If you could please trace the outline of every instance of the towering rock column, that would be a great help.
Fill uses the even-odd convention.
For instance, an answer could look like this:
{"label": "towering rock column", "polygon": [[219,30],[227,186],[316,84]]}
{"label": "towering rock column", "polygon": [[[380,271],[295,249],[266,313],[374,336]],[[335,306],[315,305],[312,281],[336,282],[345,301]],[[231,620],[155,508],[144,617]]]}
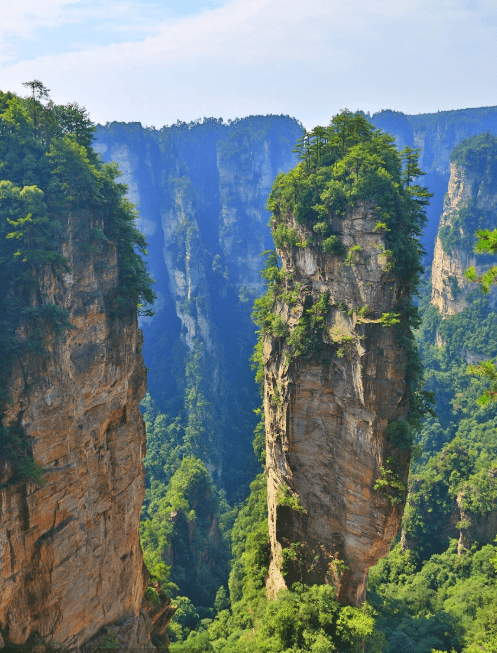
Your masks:
{"label": "towering rock column", "polygon": [[400,343],[403,318],[398,308],[409,304],[408,286],[392,265],[385,231],[379,227],[375,204],[360,201],[342,217],[330,219],[335,251],[324,252],[323,241],[309,228],[297,223],[292,213],[286,213],[283,224],[301,240],[296,247],[279,243],[278,253],[282,260],[281,280],[273,306],[272,336],[266,332],[263,343],[264,379],[264,402],[266,419],[269,526],[272,556],[267,587],[269,597],[296,582],[334,584],[340,603],[358,605],[365,599],[368,569],[387,553],[398,531],[404,505],[409,456],[406,416],[409,410],[409,389],[406,380],[408,358]]}
{"label": "towering rock column", "polygon": [[[471,291],[475,291],[475,285],[465,278],[465,270],[473,265],[478,276],[495,263],[494,257],[488,256],[476,255],[473,249],[476,242],[475,232],[479,229],[495,229],[497,225],[497,194],[496,190],[497,174],[494,164],[494,158],[497,152],[497,139],[487,132],[462,141],[451,153],[450,178],[435,243],[434,255],[432,267],[432,294],[431,301],[438,309],[443,318],[449,317],[462,311],[473,303],[474,298],[482,296],[477,289],[473,296],[468,296]],[[497,304],[497,291],[494,286],[490,293],[490,305],[494,311]]]}
{"label": "towering rock column", "polygon": [[[138,407],[146,386],[146,372],[141,354],[142,340],[132,303],[115,314],[112,309],[120,278],[115,244],[107,240],[95,255],[82,237],[84,224],[101,229],[104,225],[87,214],[69,216],[62,253],[68,260],[70,272],[57,275],[48,264],[39,270],[39,299],[67,310],[71,328],[63,335],[54,333],[50,322],[37,324],[43,334],[43,353],[24,353],[15,360],[9,383],[10,402],[3,406],[2,426],[6,429],[22,429],[31,446],[35,462],[43,472],[42,482],[21,480],[7,461],[0,461],[0,648],[3,643],[22,645],[35,633],[46,642],[76,650],[93,650],[87,641],[103,627],[109,627],[107,644],[123,649],[151,650],[147,617],[140,611],[147,583],[138,536],[139,515],[144,494],[145,427]],[[16,334],[22,341],[32,337],[28,324],[21,321]]]}

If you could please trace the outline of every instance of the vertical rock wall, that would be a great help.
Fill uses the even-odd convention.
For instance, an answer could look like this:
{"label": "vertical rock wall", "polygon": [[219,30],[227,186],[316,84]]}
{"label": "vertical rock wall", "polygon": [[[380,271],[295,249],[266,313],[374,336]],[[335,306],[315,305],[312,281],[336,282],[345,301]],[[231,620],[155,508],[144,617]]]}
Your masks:
{"label": "vertical rock wall", "polygon": [[[67,309],[73,328],[58,337],[47,329],[43,336],[44,354],[26,354],[17,359],[12,370],[10,386],[11,403],[4,406],[3,427],[20,426],[30,440],[35,461],[43,468],[43,486],[33,481],[17,481],[8,465],[4,465],[0,498],[0,633],[5,643],[23,644],[33,632],[49,641],[77,650],[105,625],[113,624],[112,636],[123,650],[135,647],[150,648],[145,614],[140,612],[146,582],[138,534],[139,516],[144,494],[144,476],[145,430],[138,406],[146,388],[146,373],[141,353],[142,342],[134,307],[130,305],[117,317],[110,310],[119,280],[115,244],[106,243],[97,255],[87,252],[78,238],[81,220],[91,220],[88,216],[71,215],[63,251],[69,262],[71,272],[56,276],[48,266],[40,272],[40,299]],[[20,324],[18,336],[25,339],[33,336]]]}
{"label": "vertical rock wall", "polygon": [[[343,218],[332,220],[331,229],[346,247],[360,246],[346,264],[344,255],[323,252],[321,244],[280,250],[284,271],[292,273],[289,290],[297,292],[297,299],[292,306],[278,300],[275,311],[292,331],[300,318],[326,297],[323,337],[309,353],[289,362],[287,345],[282,339],[265,336],[264,345],[269,526],[272,556],[267,587],[270,598],[280,589],[297,581],[308,583],[334,583],[340,603],[358,604],[364,599],[369,567],[388,552],[392,541],[398,532],[404,503],[409,459],[408,450],[395,447],[388,441],[385,430],[389,422],[406,418],[409,406],[405,374],[406,355],[399,344],[394,327],[380,324],[380,316],[393,311],[398,302],[407,299],[407,289],[388,264],[386,237],[374,230],[377,221],[373,207],[361,204]],[[386,475],[381,468],[394,476],[398,485],[375,489],[375,483]],[[310,235],[291,219],[286,224],[298,231],[303,243]]]}
{"label": "vertical rock wall", "polygon": [[264,263],[260,253],[272,246],[266,203],[274,178],[280,172],[289,170],[296,162],[292,149],[301,132],[301,124],[286,116],[253,116],[226,124],[222,120],[210,119],[189,124],[181,123],[159,130],[145,129],[136,124],[113,124],[98,128],[96,148],[106,160],[116,160],[128,185],[130,199],[139,205],[139,226],[148,238],[150,272],[157,282],[156,315],[143,321],[145,337],[144,357],[149,368],[149,390],[158,407],[170,417],[181,416],[196,454],[202,458],[215,478],[219,478],[231,497],[250,482],[257,468],[251,445],[256,419],[253,410],[258,405],[259,395],[248,362],[255,343],[254,324],[249,320],[253,301],[262,291],[260,272]]}
{"label": "vertical rock wall", "polygon": [[[497,193],[489,175],[475,167],[461,165],[452,161],[450,179],[436,238],[432,268],[432,292],[431,301],[444,318],[459,313],[472,303],[467,294],[475,290],[475,285],[464,277],[464,271],[473,265],[478,275],[495,262],[487,256],[476,256],[472,248],[476,242],[475,233],[477,227],[493,229],[497,226]],[[473,220],[464,218],[464,213],[471,205],[473,213],[477,212],[487,217],[484,225],[479,225]],[[497,301],[497,290],[491,289],[491,305],[494,309]]]}
{"label": "vertical rock wall", "polygon": [[427,175],[417,182],[426,185],[434,195],[427,210],[428,221],[421,239],[426,251],[426,263],[431,264],[440,215],[443,211],[444,195],[446,193],[450,175],[450,155],[453,148],[464,139],[488,130],[497,135],[497,107],[484,107],[448,111],[426,114],[408,115],[393,111],[381,111],[371,117],[371,123],[396,137],[398,148],[406,146],[420,148],[420,167]]}

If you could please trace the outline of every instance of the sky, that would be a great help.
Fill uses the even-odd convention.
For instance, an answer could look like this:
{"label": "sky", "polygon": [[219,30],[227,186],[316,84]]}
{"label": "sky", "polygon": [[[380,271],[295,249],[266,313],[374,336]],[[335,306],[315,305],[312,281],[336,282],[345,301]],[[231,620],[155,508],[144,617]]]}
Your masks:
{"label": "sky", "polygon": [[207,117],[230,119],[256,114],[282,114],[297,117],[307,128],[326,123],[342,108],[371,112],[390,109],[411,113],[497,105],[497,0],[212,0],[190,1],[160,0],[140,2],[109,0],[8,0],[3,4],[0,28],[0,90],[27,94],[21,83],[39,78],[51,91],[51,98],[58,103],[76,101],[87,108],[94,122],[135,121],[155,127]]}

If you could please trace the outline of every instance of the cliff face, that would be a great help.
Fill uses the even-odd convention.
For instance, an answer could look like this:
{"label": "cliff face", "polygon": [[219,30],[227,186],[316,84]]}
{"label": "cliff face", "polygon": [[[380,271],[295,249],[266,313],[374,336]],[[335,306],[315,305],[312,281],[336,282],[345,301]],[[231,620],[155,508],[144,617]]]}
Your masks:
{"label": "cliff face", "polygon": [[427,252],[426,258],[427,263],[431,263],[440,216],[443,210],[444,198],[450,178],[450,155],[453,148],[463,140],[486,131],[497,134],[497,107],[484,107],[440,112],[431,114],[408,115],[393,111],[381,111],[370,118],[374,125],[395,136],[399,147],[409,146],[420,148],[420,165],[426,176],[417,181],[426,185],[434,195],[427,210],[428,221],[421,240]]}
{"label": "cliff face", "polygon": [[[473,248],[475,241],[475,232],[478,227],[492,229],[497,226],[497,195],[491,181],[492,175],[486,174],[478,166],[462,165],[452,161],[450,180],[435,244],[432,272],[432,294],[431,301],[438,309],[444,318],[459,313],[472,303],[467,294],[476,287],[464,277],[464,271],[471,266],[475,267],[477,274],[481,274],[491,263],[489,257],[475,255]],[[493,288],[490,306],[495,307],[497,295]]]}
{"label": "cliff face", "polygon": [[160,130],[143,129],[140,125],[113,124],[99,128],[96,148],[106,160],[117,160],[128,186],[130,199],[139,206],[140,217],[139,226],[149,239],[149,263],[151,275],[157,280],[156,315],[142,322],[145,335],[144,358],[149,369],[149,390],[160,409],[172,418],[181,415],[194,453],[206,462],[214,478],[220,477],[230,497],[251,480],[257,466],[251,444],[256,419],[252,410],[258,405],[258,394],[248,362],[256,339],[250,316],[253,299],[263,291],[259,274],[263,263],[260,253],[272,246],[266,207],[266,200],[275,176],[296,164],[292,149],[302,130],[297,120],[282,116],[255,116],[227,124],[215,119],[189,124],[180,123]]}
{"label": "cliff face", "polygon": [[[349,251],[347,256],[324,252],[320,244],[280,250],[284,271],[292,273],[289,290],[297,293],[293,307],[277,299],[275,311],[292,332],[302,316],[322,313],[323,336],[307,355],[289,361],[289,347],[279,338],[264,336],[265,381],[264,399],[266,420],[269,521],[272,556],[267,587],[269,596],[297,581],[308,583],[325,582],[334,583],[340,603],[359,604],[365,597],[368,568],[387,553],[398,530],[403,508],[409,460],[408,450],[394,447],[384,432],[389,422],[405,419],[409,406],[405,377],[406,356],[397,340],[394,327],[381,324],[379,319],[407,297],[407,287],[389,267],[385,236],[375,231],[376,221],[374,207],[361,203],[342,218],[331,220],[331,230]],[[288,226],[298,231],[302,242],[312,234],[290,218]],[[395,483],[377,483],[386,478],[395,479]]]}
{"label": "cliff face", "polygon": [[[44,301],[67,309],[73,328],[58,338],[47,329],[43,338],[44,354],[24,354],[14,363],[9,384],[11,403],[6,404],[2,422],[3,427],[20,426],[31,443],[34,459],[43,469],[43,486],[33,481],[16,481],[7,464],[0,489],[0,633],[4,643],[23,644],[33,632],[47,640],[77,650],[104,626],[112,624],[111,637],[123,649],[149,646],[146,615],[140,612],[146,583],[138,535],[139,514],[144,495],[144,470],[141,462],[145,452],[145,432],[138,405],[145,392],[146,374],[141,354],[142,338],[137,326],[134,306],[127,306],[118,317],[110,312],[119,279],[115,244],[107,241],[98,255],[87,252],[80,241],[81,223],[89,217],[75,214],[69,218],[63,252],[69,261],[70,273],[55,275],[48,265],[39,272],[40,294]],[[33,336],[21,321],[17,336],[25,340]],[[100,222],[90,225],[101,229]]]}

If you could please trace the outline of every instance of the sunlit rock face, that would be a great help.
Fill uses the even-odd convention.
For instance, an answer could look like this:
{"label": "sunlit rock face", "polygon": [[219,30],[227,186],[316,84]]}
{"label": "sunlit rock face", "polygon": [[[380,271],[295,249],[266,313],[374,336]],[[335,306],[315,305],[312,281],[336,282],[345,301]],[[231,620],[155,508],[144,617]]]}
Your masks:
{"label": "sunlit rock face", "polygon": [[[345,247],[360,246],[347,266],[342,255],[324,253],[320,244],[280,250],[284,270],[292,273],[289,289],[297,289],[297,300],[291,305],[277,301],[275,311],[292,331],[302,316],[326,296],[327,305],[323,338],[305,355],[289,361],[287,344],[281,339],[265,336],[263,355],[265,363],[264,401],[266,420],[266,461],[268,480],[269,527],[272,556],[267,586],[268,595],[273,598],[279,590],[296,582],[334,584],[340,603],[358,605],[365,599],[368,569],[388,553],[392,541],[398,532],[404,504],[410,453],[392,446],[385,433],[388,422],[405,419],[409,408],[405,363],[407,359],[393,327],[383,325],[379,319],[408,297],[407,286],[387,264],[385,236],[375,231],[374,207],[363,204],[348,212],[345,218],[335,219],[331,227]],[[384,467],[392,468],[403,489],[383,491],[375,487]],[[297,230],[303,243],[310,235],[290,217],[285,220],[289,227]],[[365,306],[370,310],[362,315],[357,311]]]}
{"label": "sunlit rock face", "polygon": [[[473,248],[476,241],[475,231],[478,226],[470,215],[476,213],[486,216],[484,228],[494,229],[497,225],[497,195],[493,175],[487,171],[483,173],[476,167],[466,166],[453,162],[451,166],[451,174],[435,244],[432,272],[432,292],[431,301],[438,309],[443,318],[459,313],[472,304],[474,297],[468,297],[469,292],[475,291],[475,284],[467,280],[464,273],[469,267],[474,266],[478,275],[494,263],[493,258],[474,254]],[[497,292],[492,288],[490,300],[493,309],[497,303]]]}
{"label": "sunlit rock face", "polygon": [[[71,273],[55,275],[49,266],[39,271],[40,297],[67,310],[73,328],[56,337],[48,324],[43,339],[44,354],[24,354],[13,366],[9,386],[11,402],[4,406],[3,427],[20,426],[29,438],[36,463],[43,468],[43,486],[34,481],[16,482],[9,470],[4,470],[0,495],[0,633],[5,643],[23,644],[33,632],[50,642],[78,650],[104,626],[109,626],[122,650],[150,647],[147,617],[141,610],[146,581],[138,535],[139,516],[144,494],[145,429],[138,405],[146,388],[146,372],[141,354],[142,338],[137,323],[135,307],[130,304],[117,315],[110,309],[116,294],[119,273],[115,245],[108,241],[97,256],[87,252],[79,241],[80,215],[70,216],[62,252],[69,262]],[[22,339],[31,336],[21,323],[17,333]]]}

